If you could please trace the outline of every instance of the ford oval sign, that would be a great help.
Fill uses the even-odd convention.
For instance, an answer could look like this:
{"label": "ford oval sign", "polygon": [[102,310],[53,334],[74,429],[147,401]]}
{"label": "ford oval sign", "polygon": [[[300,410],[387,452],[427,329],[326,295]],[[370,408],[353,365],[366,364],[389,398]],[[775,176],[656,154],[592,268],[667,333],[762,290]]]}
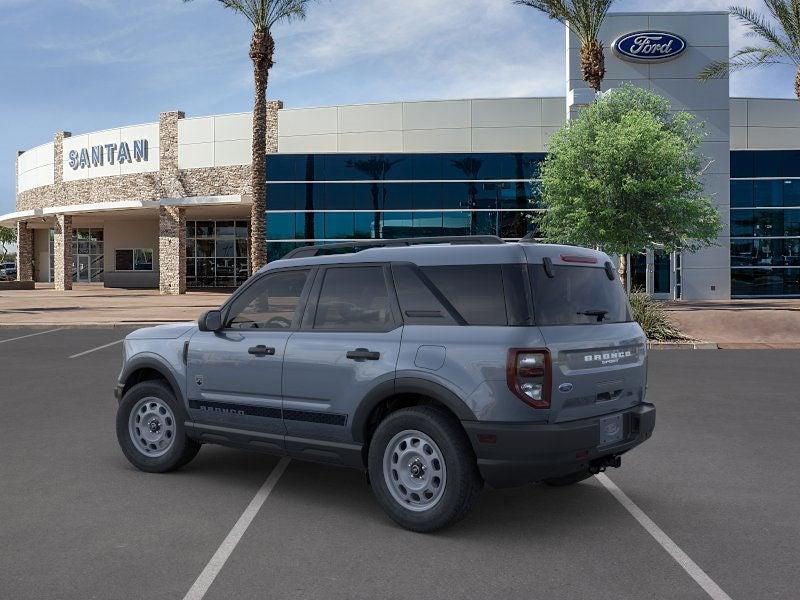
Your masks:
{"label": "ford oval sign", "polygon": [[685,51],[687,44],[683,38],[675,34],[655,31],[644,31],[626,34],[616,39],[613,44],[613,50],[617,55],[626,60],[640,62],[656,62],[674,59]]}

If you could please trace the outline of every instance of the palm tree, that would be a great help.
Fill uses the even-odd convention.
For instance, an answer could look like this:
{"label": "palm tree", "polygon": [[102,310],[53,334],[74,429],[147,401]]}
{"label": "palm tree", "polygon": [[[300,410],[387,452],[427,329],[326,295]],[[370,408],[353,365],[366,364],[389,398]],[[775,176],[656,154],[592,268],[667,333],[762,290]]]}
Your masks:
{"label": "palm tree", "polygon": [[217,0],[226,8],[234,10],[245,17],[253,27],[249,56],[253,62],[255,91],[253,118],[252,163],[252,190],[253,200],[251,210],[251,268],[254,273],[267,262],[266,243],[266,131],[267,127],[266,108],[266,96],[269,72],[273,65],[275,46],[272,30],[273,26],[281,22],[305,18],[307,5],[314,0]]}
{"label": "palm tree", "polygon": [[570,30],[581,42],[580,57],[582,78],[596,92],[600,91],[602,81],[605,75],[604,56],[602,43],[598,38],[600,28],[614,0],[514,0],[515,4],[528,6],[542,11],[549,17],[566,25]]}
{"label": "palm tree", "polygon": [[747,7],[732,6],[728,11],[746,26],[748,37],[757,38],[762,45],[751,45],[740,49],[733,54],[728,61],[716,61],[707,66],[699,75],[700,80],[723,77],[729,72],[775,64],[790,64],[796,67],[795,90],[796,96],[800,100],[800,0],[764,0],[771,20]]}
{"label": "palm tree", "polygon": [[[372,180],[371,189],[371,193],[373,204],[374,215],[373,228],[373,236],[376,240],[381,238],[381,211],[382,207],[380,190],[381,184],[377,183],[386,179],[389,172],[395,165],[403,161],[405,159],[390,160],[381,155],[371,157],[367,159],[347,160],[347,166],[367,175]],[[386,191],[384,188],[384,204],[385,202]]]}

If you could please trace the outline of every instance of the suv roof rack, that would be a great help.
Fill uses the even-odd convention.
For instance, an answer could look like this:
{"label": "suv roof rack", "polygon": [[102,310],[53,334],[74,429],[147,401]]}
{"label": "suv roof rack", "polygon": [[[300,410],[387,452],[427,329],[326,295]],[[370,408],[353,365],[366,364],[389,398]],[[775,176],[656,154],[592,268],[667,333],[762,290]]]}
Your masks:
{"label": "suv roof rack", "polygon": [[433,244],[449,244],[453,245],[466,244],[483,244],[492,245],[505,243],[500,237],[489,235],[479,235],[475,236],[445,236],[391,239],[379,240],[363,240],[330,244],[307,246],[294,249],[282,257],[284,259],[312,257],[327,254],[354,253],[368,248],[407,246]]}

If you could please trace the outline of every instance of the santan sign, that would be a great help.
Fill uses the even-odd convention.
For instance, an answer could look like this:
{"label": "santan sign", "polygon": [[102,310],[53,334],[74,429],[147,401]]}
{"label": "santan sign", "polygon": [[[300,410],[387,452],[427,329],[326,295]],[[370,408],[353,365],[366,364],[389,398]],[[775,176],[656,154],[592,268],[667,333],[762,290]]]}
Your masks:
{"label": "santan sign", "polygon": [[629,61],[642,62],[654,62],[671,60],[683,53],[687,46],[686,41],[681,37],[672,33],[653,31],[644,31],[626,34],[616,39],[613,44],[613,50],[619,57]]}
{"label": "santan sign", "polygon": [[118,144],[112,143],[73,150],[68,153],[68,164],[74,170],[102,166],[106,163],[110,165],[137,162],[147,162],[149,158],[148,145],[148,139],[132,140],[132,144],[123,141]]}

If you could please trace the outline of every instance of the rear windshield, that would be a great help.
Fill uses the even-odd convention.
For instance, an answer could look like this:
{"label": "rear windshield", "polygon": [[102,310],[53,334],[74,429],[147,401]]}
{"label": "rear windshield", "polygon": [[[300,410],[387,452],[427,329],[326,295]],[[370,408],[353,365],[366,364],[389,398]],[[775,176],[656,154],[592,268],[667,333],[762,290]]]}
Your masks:
{"label": "rear windshield", "polygon": [[536,325],[560,325],[603,324],[627,322],[631,320],[627,297],[618,279],[609,280],[605,269],[594,267],[553,265],[552,269],[553,277],[549,277],[541,264],[529,266],[533,291],[533,300]]}

